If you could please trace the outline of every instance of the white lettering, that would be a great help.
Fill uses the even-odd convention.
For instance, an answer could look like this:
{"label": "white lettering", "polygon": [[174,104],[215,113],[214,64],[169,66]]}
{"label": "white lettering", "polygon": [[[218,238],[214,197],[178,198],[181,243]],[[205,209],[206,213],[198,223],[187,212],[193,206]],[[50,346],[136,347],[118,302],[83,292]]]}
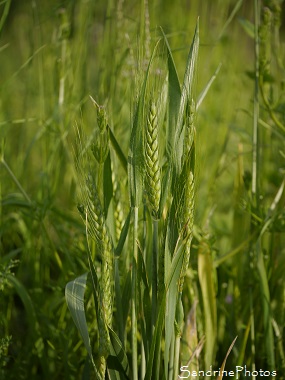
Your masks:
{"label": "white lettering", "polygon": [[183,372],[187,372],[188,373],[187,376],[180,376],[179,374],[179,378],[189,378],[191,375],[190,371],[186,368],[188,368],[188,366],[183,366],[179,368],[181,369],[180,370],[181,374],[185,375],[183,373]]}
{"label": "white lettering", "polygon": [[241,366],[236,366],[236,379],[240,378],[239,377],[238,373],[241,372],[243,372],[241,371],[245,368]]}

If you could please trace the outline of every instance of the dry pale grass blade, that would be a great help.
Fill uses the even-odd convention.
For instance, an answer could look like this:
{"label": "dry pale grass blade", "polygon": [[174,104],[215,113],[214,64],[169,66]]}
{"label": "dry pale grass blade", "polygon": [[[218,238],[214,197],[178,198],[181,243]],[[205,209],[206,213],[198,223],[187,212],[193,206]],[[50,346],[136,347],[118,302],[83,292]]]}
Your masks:
{"label": "dry pale grass blade", "polygon": [[203,302],[204,326],[206,339],[205,348],[205,364],[207,368],[213,363],[215,346],[216,342],[217,332],[217,310],[216,297],[214,272],[214,268],[212,259],[211,248],[207,241],[201,241],[200,246],[198,252],[198,273],[202,296]]}
{"label": "dry pale grass blade", "polygon": [[186,365],[191,373],[194,371],[199,372],[199,356],[204,343],[205,338],[198,342],[198,335],[196,317],[196,311],[198,300],[195,300],[187,316],[185,323],[183,335],[181,343],[181,361],[182,365]]}
{"label": "dry pale grass blade", "polygon": [[233,341],[228,350],[225,358],[223,362],[221,367],[220,368],[220,374],[217,378],[217,380],[222,380],[223,378],[223,373],[226,363],[228,357],[236,341],[237,337],[236,335],[236,337]]}
{"label": "dry pale grass blade", "polygon": [[[183,366],[180,368],[187,368],[187,372],[194,373],[199,373],[198,367],[198,363],[196,366],[195,364],[196,369],[191,367],[192,364],[194,360],[194,358],[198,358],[196,359],[198,360],[202,350],[205,343],[205,336],[203,336],[200,341],[199,341],[187,363]],[[183,370],[178,377],[179,379],[182,378],[183,378]]]}

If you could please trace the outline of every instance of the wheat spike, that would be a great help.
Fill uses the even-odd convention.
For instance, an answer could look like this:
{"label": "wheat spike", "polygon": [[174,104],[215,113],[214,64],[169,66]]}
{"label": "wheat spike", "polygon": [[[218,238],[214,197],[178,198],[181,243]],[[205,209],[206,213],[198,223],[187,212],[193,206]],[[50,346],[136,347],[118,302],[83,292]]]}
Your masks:
{"label": "wheat spike", "polygon": [[112,171],[112,177],[113,191],[114,203],[115,209],[114,207],[115,226],[116,238],[118,242],[123,228],[124,220],[123,208],[120,199],[120,188],[114,172],[113,165],[111,165]]}
{"label": "wheat spike", "polygon": [[86,192],[85,197],[87,220],[87,230],[91,237],[96,241],[102,261],[101,266],[101,270],[99,296],[100,300],[99,313],[97,317],[98,322],[99,342],[99,353],[97,363],[102,379],[105,377],[106,367],[106,359],[110,352],[110,339],[108,327],[112,325],[113,303],[113,260],[114,254],[112,241],[106,224],[101,203],[99,197],[97,188],[91,176],[89,175],[86,181]]}
{"label": "wheat spike", "polygon": [[102,260],[101,269],[101,277],[102,303],[103,311],[104,309],[105,321],[111,327],[112,315],[113,293],[112,289],[113,269],[113,244],[108,230],[106,224],[101,204],[96,186],[89,175],[87,182],[87,189],[88,197],[87,210],[89,229],[91,235],[97,242]]}
{"label": "wheat spike", "polygon": [[151,102],[148,115],[146,133],[146,147],[145,151],[146,167],[146,187],[148,202],[151,210],[151,214],[154,219],[158,219],[159,204],[160,200],[161,192],[161,173],[159,163],[158,136],[158,127],[157,110],[154,102]]}
{"label": "wheat spike", "polygon": [[195,182],[195,134],[194,120],[195,114],[195,104],[193,98],[186,111],[186,120],[183,153],[183,159],[185,167],[185,179],[181,212],[181,224],[185,246],[185,250],[179,283],[179,292],[182,292],[183,288],[184,280],[189,263],[191,243],[193,237],[194,217],[194,204]]}

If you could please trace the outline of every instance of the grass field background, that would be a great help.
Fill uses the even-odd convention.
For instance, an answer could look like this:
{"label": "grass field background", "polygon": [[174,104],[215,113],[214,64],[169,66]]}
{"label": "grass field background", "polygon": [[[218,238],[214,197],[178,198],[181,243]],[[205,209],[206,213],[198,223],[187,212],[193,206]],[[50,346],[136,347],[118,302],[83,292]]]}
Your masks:
{"label": "grass field background", "polygon": [[[0,379],[68,379],[93,378],[92,369],[87,366],[87,351],[73,321],[64,296],[66,284],[89,270],[85,227],[77,208],[81,186],[74,161],[78,128],[88,149],[98,137],[97,110],[89,96],[105,107],[109,125],[127,158],[135,109],[143,76],[156,43],[162,37],[161,26],[171,48],[179,79],[182,84],[188,54],[198,17],[200,38],[199,55],[193,96],[196,100],[216,73],[215,79],[195,115],[196,139],[196,169],[194,233],[189,267],[186,274],[182,298],[185,320],[190,311],[195,314],[195,322],[186,324],[182,341],[206,342],[198,358],[200,368],[220,368],[232,341],[239,336],[226,363],[229,370],[237,365],[278,372],[278,379],[284,379],[285,367],[283,336],[285,317],[285,218],[284,207],[285,115],[284,24],[284,6],[282,1],[210,1],[128,1],[93,1],[89,0],[51,1],[38,0],[28,1],[0,1],[0,255]],[[126,220],[130,208],[126,175],[114,151],[110,147],[112,163],[119,185],[122,219]],[[98,328],[91,290],[86,291],[86,313],[93,352],[98,352]],[[133,238],[128,236],[121,259],[121,282],[124,289],[131,264]],[[150,87],[155,96],[163,81],[160,74],[166,67],[165,57],[159,49],[157,55],[161,54]],[[138,239],[147,246],[152,244],[143,229],[152,223],[148,211],[145,223],[142,206],[139,214]],[[131,366],[130,315],[126,320],[125,350]],[[181,360],[187,363],[189,352],[181,344]],[[100,165],[94,164],[96,178],[100,181]],[[194,327],[194,337],[186,330]],[[113,329],[118,328],[115,313]],[[92,254],[97,250],[92,242]],[[254,32],[259,27],[258,39]]]}

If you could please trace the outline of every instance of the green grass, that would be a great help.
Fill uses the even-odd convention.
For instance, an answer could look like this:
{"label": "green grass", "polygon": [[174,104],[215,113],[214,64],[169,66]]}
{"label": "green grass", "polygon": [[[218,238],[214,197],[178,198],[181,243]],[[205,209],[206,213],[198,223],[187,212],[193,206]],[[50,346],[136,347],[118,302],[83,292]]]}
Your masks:
{"label": "green grass", "polygon": [[[168,1],[138,2],[122,1],[94,2],[90,0],[16,2],[5,0],[0,3],[0,54],[1,58],[0,101],[0,379],[103,379],[136,379],[177,379],[183,365],[192,371],[224,368],[228,371],[246,365],[248,370],[277,371],[278,379],[284,379],[285,360],[283,343],[285,246],[284,181],[284,33],[281,10],[283,3],[276,0],[264,1]],[[231,352],[227,353],[237,335]]]}

